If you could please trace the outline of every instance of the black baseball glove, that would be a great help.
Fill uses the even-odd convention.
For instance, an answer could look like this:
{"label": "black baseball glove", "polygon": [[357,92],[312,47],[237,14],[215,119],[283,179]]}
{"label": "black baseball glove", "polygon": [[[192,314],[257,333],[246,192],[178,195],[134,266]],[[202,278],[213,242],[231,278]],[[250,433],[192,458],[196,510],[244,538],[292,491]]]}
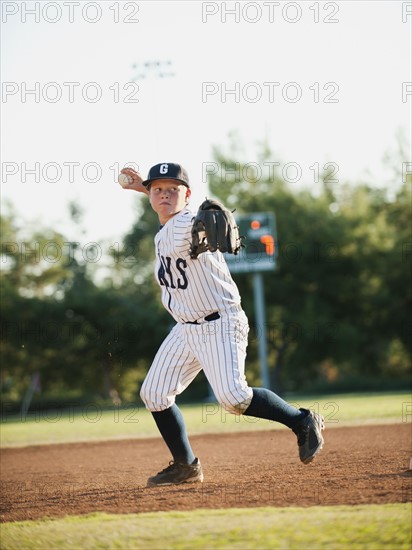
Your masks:
{"label": "black baseball glove", "polygon": [[197,259],[200,254],[206,251],[214,252],[219,249],[222,253],[227,252],[233,254],[237,254],[242,246],[238,228],[232,212],[228,210],[225,206],[215,200],[206,199],[200,206],[193,223],[191,234],[192,238],[190,250],[190,258]]}

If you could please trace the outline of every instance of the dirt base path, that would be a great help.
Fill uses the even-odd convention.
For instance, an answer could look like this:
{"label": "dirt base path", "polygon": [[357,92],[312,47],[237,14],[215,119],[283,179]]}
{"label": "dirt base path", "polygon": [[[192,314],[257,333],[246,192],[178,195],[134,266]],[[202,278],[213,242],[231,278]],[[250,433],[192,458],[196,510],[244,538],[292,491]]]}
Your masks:
{"label": "dirt base path", "polygon": [[395,425],[333,428],[325,431],[325,447],[313,463],[306,466],[298,461],[296,438],[287,430],[234,434],[195,436],[191,438],[193,448],[202,461],[205,477],[205,483],[158,488],[145,488],[147,478],[167,466],[168,453],[161,439],[114,441],[83,444],[48,445],[5,449],[1,451],[1,488],[0,521],[10,521],[81,514],[99,511],[114,513],[134,513],[152,511],[268,506],[297,506],[407,502],[412,500],[412,473],[409,469],[412,452],[412,425],[404,423]]}

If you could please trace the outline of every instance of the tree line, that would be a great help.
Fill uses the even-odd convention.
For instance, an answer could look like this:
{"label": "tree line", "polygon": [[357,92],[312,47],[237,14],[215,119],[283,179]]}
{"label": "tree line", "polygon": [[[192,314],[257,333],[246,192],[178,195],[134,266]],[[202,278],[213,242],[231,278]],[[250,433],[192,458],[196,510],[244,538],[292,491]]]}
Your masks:
{"label": "tree line", "polygon": [[[266,176],[238,159],[242,157],[234,149],[227,155],[216,149],[213,154],[220,171],[209,174],[209,193],[239,213],[269,211],[275,213],[277,222],[277,266],[275,271],[264,273],[267,326],[257,327],[255,321],[251,275],[234,274],[251,327],[246,374],[251,384],[259,384],[258,338],[267,338],[272,389],[279,391],[327,391],[409,387],[412,378],[411,359],[411,212],[410,177],[393,170],[393,190],[357,182],[337,182],[328,172],[324,173],[316,190],[305,188],[296,189],[274,170]],[[19,403],[35,378],[38,399],[61,399],[77,401],[90,397],[136,403],[141,383],[162,340],[173,324],[173,319],[164,311],[153,275],[154,238],[159,222],[144,197],[139,197],[139,210],[134,224],[119,247],[106,247],[91,243],[87,249],[51,228],[26,229],[12,211],[2,216],[1,379],[1,398]],[[201,375],[187,396],[194,399],[204,399],[209,391]],[[273,154],[263,146],[259,159],[261,165],[273,158]],[[72,205],[72,218],[76,221],[76,206]]]}

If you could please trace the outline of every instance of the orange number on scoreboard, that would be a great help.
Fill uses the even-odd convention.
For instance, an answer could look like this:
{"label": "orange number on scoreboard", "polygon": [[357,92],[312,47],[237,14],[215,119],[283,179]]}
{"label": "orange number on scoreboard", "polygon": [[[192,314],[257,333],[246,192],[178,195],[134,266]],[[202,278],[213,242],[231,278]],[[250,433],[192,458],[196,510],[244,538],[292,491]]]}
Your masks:
{"label": "orange number on scoreboard", "polygon": [[264,235],[260,237],[260,241],[265,245],[266,253],[267,255],[272,256],[274,255],[275,251],[275,244],[273,236],[269,235]]}

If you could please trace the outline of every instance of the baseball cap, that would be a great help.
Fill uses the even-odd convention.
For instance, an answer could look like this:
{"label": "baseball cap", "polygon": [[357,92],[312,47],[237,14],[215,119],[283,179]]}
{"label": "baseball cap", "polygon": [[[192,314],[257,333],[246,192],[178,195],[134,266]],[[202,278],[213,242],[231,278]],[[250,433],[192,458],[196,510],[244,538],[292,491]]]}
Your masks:
{"label": "baseball cap", "polygon": [[172,163],[160,163],[150,168],[147,179],[142,182],[145,187],[149,187],[152,182],[156,180],[163,179],[169,179],[176,180],[188,187],[190,187],[188,174],[184,168],[180,164]]}

